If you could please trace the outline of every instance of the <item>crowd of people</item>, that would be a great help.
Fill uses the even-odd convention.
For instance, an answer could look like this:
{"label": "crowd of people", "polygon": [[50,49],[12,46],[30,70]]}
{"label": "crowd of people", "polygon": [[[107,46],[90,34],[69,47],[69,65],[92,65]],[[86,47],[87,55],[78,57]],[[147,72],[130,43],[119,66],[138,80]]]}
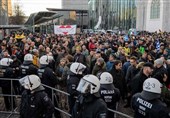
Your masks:
{"label": "crowd of people", "polygon": [[[169,114],[168,107],[170,107],[170,33],[161,31],[152,33],[147,32],[143,32],[137,35],[129,34],[127,39],[125,39],[123,34],[112,34],[108,33],[104,34],[87,34],[63,35],[45,34],[26,32],[25,33],[25,37],[20,38],[16,38],[16,34],[23,34],[24,32],[20,31],[12,33],[1,40],[0,55],[0,78],[15,78],[21,81],[13,82],[14,93],[22,95],[21,106],[21,113],[22,118],[30,117],[29,113],[33,113],[32,118],[51,118],[53,113],[56,118],[62,117],[58,110],[54,110],[54,106],[64,109],[68,109],[73,118],[83,118],[87,117],[92,118],[114,118],[114,113],[107,111],[107,107],[116,111],[116,104],[121,100],[125,102],[124,108],[131,107],[134,109],[136,118],[166,118],[170,117]],[[11,94],[10,82],[4,80],[0,80],[0,85],[3,94]],[[69,92],[70,96],[64,97],[60,94],[53,94],[50,88],[47,87],[47,86]],[[11,110],[11,101],[8,96],[4,96],[5,105],[7,110]],[[54,104],[50,103],[54,98]],[[14,108],[15,106],[15,101],[13,98]],[[43,87],[41,84],[48,85]],[[158,113],[159,115],[153,113]]]}

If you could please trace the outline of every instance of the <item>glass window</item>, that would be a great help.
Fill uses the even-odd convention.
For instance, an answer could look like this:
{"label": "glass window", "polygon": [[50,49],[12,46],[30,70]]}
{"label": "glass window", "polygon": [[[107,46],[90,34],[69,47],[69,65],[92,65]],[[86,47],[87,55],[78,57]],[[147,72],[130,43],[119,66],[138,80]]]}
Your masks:
{"label": "glass window", "polygon": [[151,11],[150,15],[150,19],[156,19],[160,18],[160,0],[152,0],[151,6],[151,10],[150,13]]}

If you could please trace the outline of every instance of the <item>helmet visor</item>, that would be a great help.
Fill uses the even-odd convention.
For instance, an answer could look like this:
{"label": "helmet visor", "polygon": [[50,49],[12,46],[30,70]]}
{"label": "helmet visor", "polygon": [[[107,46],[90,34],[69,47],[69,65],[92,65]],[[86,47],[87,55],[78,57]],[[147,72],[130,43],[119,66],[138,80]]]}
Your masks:
{"label": "helmet visor", "polygon": [[83,79],[81,79],[77,88],[77,92],[78,91],[81,93],[86,94],[84,93],[89,93],[90,91],[90,83]]}
{"label": "helmet visor", "polygon": [[19,78],[19,82],[21,85],[22,86],[26,89],[30,89],[30,88],[29,84],[30,86],[29,78],[30,77],[26,76],[24,77],[20,79]]}

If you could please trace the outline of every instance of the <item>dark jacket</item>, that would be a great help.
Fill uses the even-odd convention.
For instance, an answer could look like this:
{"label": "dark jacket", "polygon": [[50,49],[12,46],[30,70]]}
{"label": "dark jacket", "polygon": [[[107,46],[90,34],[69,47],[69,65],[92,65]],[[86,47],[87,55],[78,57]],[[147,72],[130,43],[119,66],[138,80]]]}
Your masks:
{"label": "dark jacket", "polygon": [[170,118],[170,113],[167,109],[164,103],[161,102],[161,101],[157,99],[151,100],[149,101],[143,98],[140,93],[135,94],[132,98],[132,108],[134,109],[135,113],[134,118]]}
{"label": "dark jacket", "polygon": [[85,97],[82,95],[80,95],[77,99],[75,104],[74,107],[72,114],[72,118],[106,118],[107,114],[107,108],[106,104],[101,98],[97,97],[96,97],[93,95],[89,95]]}
{"label": "dark jacket", "polygon": [[21,101],[20,114],[20,118],[52,118],[52,115],[54,111],[54,107],[51,101],[51,100],[44,91],[44,88],[41,88],[41,89],[37,91],[32,94],[27,90],[24,91],[22,95]]}
{"label": "dark jacket", "polygon": [[131,85],[132,91],[132,95],[136,94],[134,93],[142,92],[143,88],[143,82],[148,78],[143,72],[143,70],[141,70],[133,79]]}
{"label": "dark jacket", "polygon": [[38,69],[38,74],[40,78],[42,83],[46,85],[51,87],[55,87],[55,86],[58,82],[58,80],[55,73],[54,72],[50,67],[46,66],[44,67],[40,67],[42,68]]}
{"label": "dark jacket", "polygon": [[[0,71],[0,78],[13,78],[14,77],[13,74],[14,76],[13,69],[13,68],[5,66],[1,66]],[[10,87],[11,85],[11,81],[9,80],[0,80],[0,86],[3,87]]]}
{"label": "dark jacket", "polygon": [[166,70],[164,66],[159,67],[161,68],[156,68],[153,73],[153,77],[157,79],[162,83],[163,83],[164,74],[166,74],[168,76],[167,68]]}
{"label": "dark jacket", "polygon": [[119,89],[120,91],[121,97],[123,97],[124,98],[127,91],[126,90],[127,87],[126,86],[125,78],[124,74],[122,70],[117,70],[114,68],[112,68],[112,70],[110,72],[114,79],[113,83],[115,87]]}
{"label": "dark jacket", "polygon": [[[116,103],[119,101],[120,97],[120,91],[116,88],[112,85],[114,84],[101,84],[100,91],[101,98],[104,100],[107,105],[107,107],[113,110],[116,110]],[[114,113],[109,111],[108,114],[107,118],[114,118]]]}
{"label": "dark jacket", "polygon": [[77,96],[79,94],[76,89],[78,85],[80,80],[83,76],[81,75],[77,75],[73,73],[70,71],[69,70],[69,74],[67,78],[67,92],[72,96]]}
{"label": "dark jacket", "polygon": [[20,77],[22,77],[33,74],[37,75],[38,68],[34,65],[31,63],[27,63],[29,64],[23,64],[19,67],[20,71]]}
{"label": "dark jacket", "polygon": [[131,64],[130,65],[130,61],[128,61],[124,63],[123,65],[123,69],[125,76],[126,74],[128,69]]}
{"label": "dark jacket", "polygon": [[136,67],[132,66],[129,66],[129,67],[126,74],[125,78],[128,86],[130,86],[132,79],[136,76],[138,72]]}

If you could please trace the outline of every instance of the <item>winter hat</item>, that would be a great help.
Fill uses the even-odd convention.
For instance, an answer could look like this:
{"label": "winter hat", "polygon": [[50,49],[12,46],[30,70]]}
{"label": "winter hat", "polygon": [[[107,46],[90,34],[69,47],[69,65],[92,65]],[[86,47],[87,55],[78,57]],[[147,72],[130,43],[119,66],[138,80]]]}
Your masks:
{"label": "winter hat", "polygon": [[163,65],[163,60],[159,58],[160,59],[157,59],[153,62],[157,65]]}
{"label": "winter hat", "polygon": [[101,63],[101,64],[104,63],[104,59],[102,58],[98,58],[97,61]]}

